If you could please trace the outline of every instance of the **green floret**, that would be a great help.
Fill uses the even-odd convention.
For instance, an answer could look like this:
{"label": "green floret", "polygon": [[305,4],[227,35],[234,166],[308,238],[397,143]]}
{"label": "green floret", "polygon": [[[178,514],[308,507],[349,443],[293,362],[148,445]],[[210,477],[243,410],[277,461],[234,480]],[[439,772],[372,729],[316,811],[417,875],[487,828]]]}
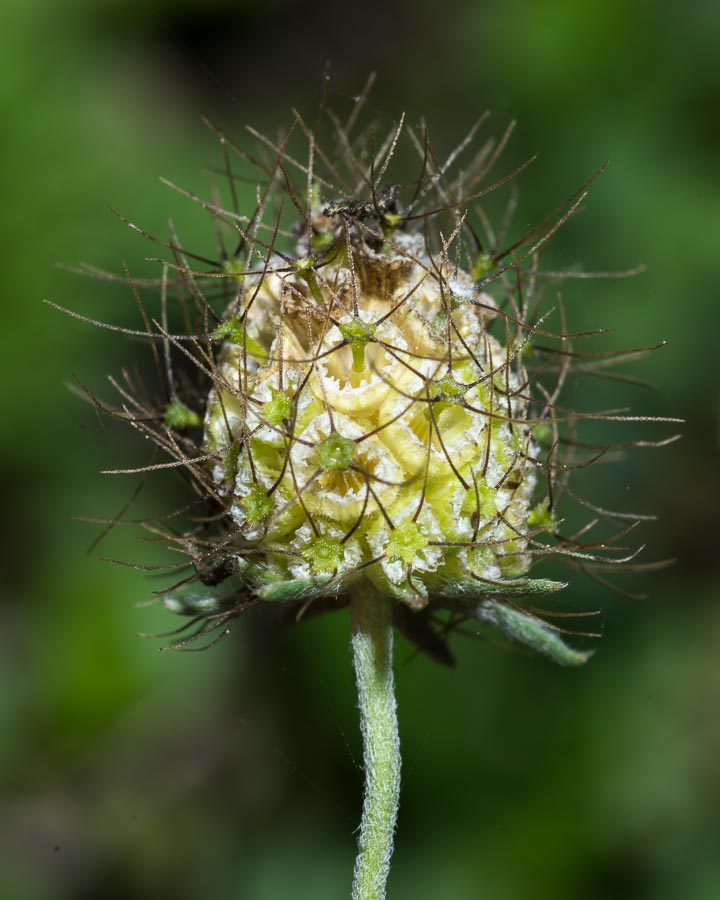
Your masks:
{"label": "green floret", "polygon": [[244,322],[237,315],[233,315],[230,319],[220,323],[211,334],[212,341],[227,341],[232,344],[240,346],[244,346],[251,355],[262,361],[267,359],[268,354],[259,343],[252,338],[248,336]]}
{"label": "green floret", "polygon": [[312,572],[316,575],[331,574],[338,569],[344,558],[344,547],[339,541],[325,538],[317,538],[309,543],[302,553],[303,557],[310,565]]}
{"label": "green floret", "polygon": [[391,532],[386,548],[386,552],[389,558],[397,557],[406,564],[412,564],[420,552],[428,546],[429,542],[416,523],[410,521],[396,528]]}
{"label": "green floret", "polygon": [[165,426],[169,428],[180,430],[192,427],[199,427],[203,424],[201,416],[196,412],[192,410],[179,400],[175,399],[169,403],[165,410],[164,421]]}
{"label": "green floret", "polygon": [[249,492],[240,501],[245,510],[246,521],[250,524],[258,523],[269,516],[273,509],[273,503],[272,498],[261,484],[253,484],[250,488]]}
{"label": "green floret", "polygon": [[262,409],[264,418],[270,425],[279,426],[291,419],[292,411],[292,398],[288,393],[275,389],[271,387],[272,398],[263,405]]}
{"label": "green floret", "polygon": [[362,322],[358,318],[339,326],[339,331],[351,349],[353,360],[353,370],[359,373],[365,371],[365,348],[368,343],[372,341],[377,326],[371,323]]}
{"label": "green floret", "polygon": [[355,441],[342,437],[339,433],[335,432],[316,446],[315,450],[321,467],[325,470],[346,470],[351,466],[356,448]]}
{"label": "green floret", "polygon": [[550,505],[549,496],[540,501],[529,513],[527,521],[529,527],[539,528],[543,530],[550,530],[554,525],[554,519]]}

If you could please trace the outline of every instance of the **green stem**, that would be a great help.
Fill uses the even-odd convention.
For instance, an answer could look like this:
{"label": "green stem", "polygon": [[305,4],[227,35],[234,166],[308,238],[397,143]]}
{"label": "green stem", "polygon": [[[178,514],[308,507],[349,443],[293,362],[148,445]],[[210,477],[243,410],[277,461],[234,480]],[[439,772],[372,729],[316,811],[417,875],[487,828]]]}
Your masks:
{"label": "green stem", "polygon": [[359,841],[359,850],[355,865],[352,895],[353,900],[383,900],[390,866],[400,790],[400,752],[392,662],[393,633],[392,626],[392,600],[376,592],[368,586],[363,593],[356,592],[351,601],[352,639],[353,658],[359,699],[360,719],[364,747],[365,791]]}

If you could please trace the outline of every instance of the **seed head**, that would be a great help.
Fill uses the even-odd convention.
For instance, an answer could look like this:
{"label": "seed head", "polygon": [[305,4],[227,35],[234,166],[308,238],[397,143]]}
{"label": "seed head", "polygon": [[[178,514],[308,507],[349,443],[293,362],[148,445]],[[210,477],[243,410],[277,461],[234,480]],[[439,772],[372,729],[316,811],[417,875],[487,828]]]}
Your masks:
{"label": "seed head", "polygon": [[334,214],[331,207],[311,209],[312,241],[326,250],[307,257],[302,241],[291,258],[271,254],[263,271],[241,274],[230,317],[244,326],[215,330],[222,340],[205,419],[205,450],[213,456],[212,475],[238,531],[264,551],[255,566],[278,580],[324,578],[343,588],[358,579],[369,579],[378,589],[419,610],[451,580],[479,578],[493,580],[524,574],[529,566],[526,535],[536,472],[532,460],[537,452],[527,420],[528,402],[520,387],[528,380],[517,345],[504,345],[487,330],[496,314],[496,302],[444,251],[433,253],[424,234],[395,212],[390,236],[385,213],[345,203]]}
{"label": "seed head", "polygon": [[[185,471],[213,515],[190,524],[180,536],[155,522],[153,526],[190,557],[195,577],[164,595],[169,608],[192,616],[200,634],[221,631],[243,610],[263,602],[286,602],[296,614],[339,607],[362,583],[397,600],[396,627],[437,658],[447,658],[442,633],[471,616],[563,663],[582,663],[588,654],[574,650],[524,601],[557,592],[565,583],[528,577],[535,562],[552,557],[593,571],[602,564],[624,565],[633,555],[612,534],[594,541],[581,538],[591,526],[633,519],[581,499],[573,475],[614,448],[579,443],[575,431],[584,414],[564,408],[560,394],[570,372],[597,371],[624,356],[616,351],[585,360],[565,327],[561,298],[553,320],[540,310],[545,289],[564,274],[542,272],[539,252],[585,197],[582,189],[542,225],[505,248],[479,201],[500,187],[513,183],[525,165],[489,184],[488,175],[500,155],[489,141],[457,172],[477,129],[441,164],[426,137],[400,121],[378,146],[374,129],[354,134],[357,109],[348,129],[334,117],[328,144],[298,116],[280,144],[258,135],[256,202],[245,212],[238,203],[234,163],[252,159],[220,133],[231,205],[196,199],[216,220],[218,261],[185,250],[175,235],[162,244],[172,252],[157,283],[164,312],[174,294],[186,333],[174,335],[166,324],[151,326],[137,287],[129,276],[153,345],[164,396],[159,402],[128,384],[121,416],[147,435]],[[576,497],[597,515],[590,527],[565,534],[556,507],[561,496]],[[402,140],[418,155],[419,172],[398,184],[385,176]],[[300,150],[292,148],[291,132],[303,133]]]}

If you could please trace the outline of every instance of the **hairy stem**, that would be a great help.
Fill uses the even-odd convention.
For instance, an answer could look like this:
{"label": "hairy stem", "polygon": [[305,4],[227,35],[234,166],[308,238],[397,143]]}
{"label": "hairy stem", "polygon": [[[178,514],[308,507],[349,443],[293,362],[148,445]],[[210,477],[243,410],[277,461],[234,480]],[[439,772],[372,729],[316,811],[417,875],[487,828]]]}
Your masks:
{"label": "hairy stem", "polygon": [[392,600],[365,586],[365,591],[354,593],[351,603],[352,637],[353,658],[359,699],[360,719],[364,747],[365,791],[358,854],[355,865],[352,895],[353,900],[383,900],[390,866],[400,790],[400,752],[392,662],[393,635],[392,626]]}

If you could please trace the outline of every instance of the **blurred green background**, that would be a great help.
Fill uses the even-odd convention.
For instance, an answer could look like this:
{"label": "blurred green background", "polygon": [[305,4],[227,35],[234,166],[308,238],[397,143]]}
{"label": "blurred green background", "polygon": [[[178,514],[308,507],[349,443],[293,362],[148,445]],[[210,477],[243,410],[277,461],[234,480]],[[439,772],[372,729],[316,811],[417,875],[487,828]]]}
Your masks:
{"label": "blurred green background", "polygon": [[[153,564],[162,552],[126,528],[88,555],[99,529],[71,517],[115,515],[136,483],[97,474],[100,469],[140,464],[148,455],[132,434],[114,428],[66,389],[74,374],[103,396],[111,396],[105,375],[147,360],[138,344],[70,319],[40,303],[45,297],[99,319],[137,327],[137,310],[128,291],[74,275],[54,265],[82,260],[120,272],[123,260],[139,275],[155,251],[108,213],[109,204],[160,236],[172,215],[188,245],[208,245],[209,220],[158,182],[159,175],[202,193],[221,155],[199,116],[206,114],[241,141],[245,122],[275,133],[295,106],[312,111],[326,59],[332,63],[332,95],[341,103],[378,69],[372,104],[392,116],[425,114],[443,156],[486,107],[495,113],[486,134],[519,120],[501,170],[539,150],[541,158],[523,177],[515,233],[536,221],[610,159],[582,214],[558,235],[550,258],[559,266],[580,260],[587,270],[647,265],[647,273],[629,281],[571,282],[562,290],[576,325],[614,328],[604,347],[670,343],[631,371],[654,381],[657,390],[604,386],[591,402],[686,418],[683,441],[658,451],[636,451],[615,467],[601,466],[583,483],[597,501],[660,516],[641,530],[647,559],[678,557],[674,568],[627,582],[650,593],[649,600],[623,600],[577,575],[564,600],[571,608],[603,606],[604,637],[590,665],[572,672],[481,642],[455,638],[458,668],[443,670],[398,644],[397,673],[404,758],[403,799],[389,897],[514,900],[633,898],[711,900],[720,897],[720,617],[717,539],[720,523],[717,250],[720,239],[720,66],[720,6],[711,0],[659,3],[612,0],[448,0],[441,4],[292,2],[288,0],[28,0],[3,6],[0,52],[3,303],[2,568],[0,572],[0,896],[9,900],[72,900],[152,897],[321,900],[348,896],[362,781],[345,612],[284,631],[262,617],[248,617],[210,654],[160,654],[136,633],[174,627],[167,613],[134,607],[157,586],[145,574],[101,561],[103,555]],[[147,484],[134,514],[171,508],[182,494],[174,481]],[[676,426],[636,426],[622,436],[663,437]]]}

